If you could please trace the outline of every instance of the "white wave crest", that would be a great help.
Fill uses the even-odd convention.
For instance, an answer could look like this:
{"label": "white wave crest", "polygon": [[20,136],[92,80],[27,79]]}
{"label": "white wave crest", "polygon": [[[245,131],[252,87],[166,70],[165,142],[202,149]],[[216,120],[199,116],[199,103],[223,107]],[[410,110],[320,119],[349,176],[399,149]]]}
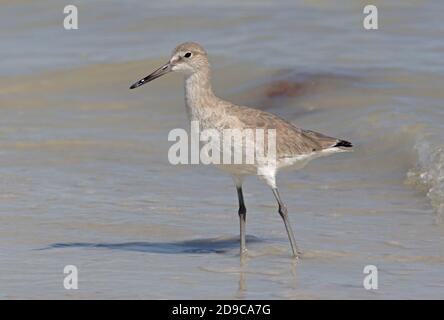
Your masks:
{"label": "white wave crest", "polygon": [[407,173],[406,183],[426,192],[427,196],[430,200],[433,207],[436,211],[438,215],[438,221],[444,222],[444,146],[433,146],[429,141],[422,140],[414,145],[418,155],[418,161],[416,166]]}

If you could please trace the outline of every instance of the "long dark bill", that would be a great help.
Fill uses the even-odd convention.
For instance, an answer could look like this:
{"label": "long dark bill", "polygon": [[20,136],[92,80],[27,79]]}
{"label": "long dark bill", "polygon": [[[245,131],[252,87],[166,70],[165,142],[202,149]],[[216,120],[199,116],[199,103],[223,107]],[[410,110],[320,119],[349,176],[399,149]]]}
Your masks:
{"label": "long dark bill", "polygon": [[149,75],[133,84],[130,87],[130,89],[134,89],[141,86],[146,83],[147,83],[168,73],[171,71],[171,67],[170,63],[166,63],[166,64],[162,66],[153,72]]}

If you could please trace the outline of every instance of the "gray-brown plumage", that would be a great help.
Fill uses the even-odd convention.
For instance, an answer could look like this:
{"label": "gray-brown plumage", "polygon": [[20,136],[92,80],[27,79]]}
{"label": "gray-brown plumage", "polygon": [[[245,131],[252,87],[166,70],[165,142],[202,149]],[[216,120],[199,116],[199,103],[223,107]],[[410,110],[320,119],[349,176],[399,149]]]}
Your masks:
{"label": "gray-brown plumage", "polygon": [[[282,119],[272,114],[252,108],[236,105],[215,96],[210,83],[210,66],[206,52],[198,43],[186,42],[176,47],[169,61],[148,76],[133,84],[130,88],[134,89],[171,71],[185,73],[185,99],[188,116],[191,121],[197,121],[201,130],[208,129],[215,130],[223,134],[225,129],[238,129],[244,132],[248,132],[244,129],[264,129],[265,137],[265,147],[267,147],[267,138],[270,130],[275,130],[276,159],[272,166],[269,162],[262,162],[256,159],[254,163],[230,164],[221,164],[217,166],[230,173],[233,177],[236,185],[239,203],[240,231],[240,251],[242,256],[246,251],[245,240],[246,209],[243,197],[242,186],[243,178],[248,175],[257,175],[271,187],[278,204],[278,210],[284,222],[294,257],[300,256],[288,217],[287,210],[279,194],[276,184],[276,173],[283,168],[301,168],[312,159],[334,153],[352,150],[352,144],[347,141],[327,136],[313,131],[301,129]],[[252,138],[246,134],[242,137],[247,140]],[[220,153],[228,152],[221,146]],[[242,152],[246,153],[246,148],[242,148]]]}
{"label": "gray-brown plumage", "polygon": [[[307,154],[324,150],[333,147],[342,140],[324,135],[314,131],[301,129],[286,121],[270,113],[259,110],[246,107],[232,105],[227,108],[227,113],[236,117],[244,124],[244,128],[253,128],[276,129],[276,137],[277,141],[276,145],[278,158],[285,158],[297,155]],[[341,146],[341,148],[346,148],[346,146]]]}

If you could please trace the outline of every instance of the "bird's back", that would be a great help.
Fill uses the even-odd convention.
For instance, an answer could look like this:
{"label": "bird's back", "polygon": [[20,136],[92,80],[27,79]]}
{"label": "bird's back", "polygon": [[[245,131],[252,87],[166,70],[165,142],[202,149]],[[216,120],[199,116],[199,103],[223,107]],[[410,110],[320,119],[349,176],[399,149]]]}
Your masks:
{"label": "bird's back", "polygon": [[231,124],[236,123],[244,129],[250,128],[253,129],[264,129],[265,133],[270,129],[276,129],[276,150],[278,158],[285,158],[308,154],[336,147],[340,149],[350,149],[351,143],[313,131],[299,128],[279,117],[273,114],[249,107],[239,106],[228,103],[225,107],[225,112],[229,117],[239,119],[235,122],[231,121]]}

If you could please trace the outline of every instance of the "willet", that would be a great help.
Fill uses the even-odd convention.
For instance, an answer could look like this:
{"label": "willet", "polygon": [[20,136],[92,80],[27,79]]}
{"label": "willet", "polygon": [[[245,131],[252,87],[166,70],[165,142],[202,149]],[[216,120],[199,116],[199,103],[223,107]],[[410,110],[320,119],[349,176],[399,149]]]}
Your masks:
{"label": "willet", "polygon": [[246,208],[243,195],[242,184],[245,176],[252,175],[258,175],[271,188],[278,205],[278,211],[285,225],[293,254],[296,258],[300,255],[289,220],[287,209],[279,193],[276,183],[276,174],[280,168],[289,168],[300,169],[312,159],[339,152],[350,151],[352,147],[351,142],[327,136],[310,130],[303,130],[272,114],[259,110],[234,104],[216,97],[213,92],[210,81],[210,66],[206,51],[199,44],[192,42],[186,42],[175,48],[169,61],[146,77],[133,84],[130,89],[136,88],[172,71],[183,73],[185,77],[185,100],[189,119],[193,121],[199,121],[200,126],[205,129],[213,129],[220,131],[227,129],[254,129],[275,130],[276,161],[274,166],[266,166],[257,161],[252,164],[241,164],[221,165],[220,167],[228,172],[233,176],[236,186],[239,204],[238,214],[240,219],[240,249],[241,257],[246,251]]}

